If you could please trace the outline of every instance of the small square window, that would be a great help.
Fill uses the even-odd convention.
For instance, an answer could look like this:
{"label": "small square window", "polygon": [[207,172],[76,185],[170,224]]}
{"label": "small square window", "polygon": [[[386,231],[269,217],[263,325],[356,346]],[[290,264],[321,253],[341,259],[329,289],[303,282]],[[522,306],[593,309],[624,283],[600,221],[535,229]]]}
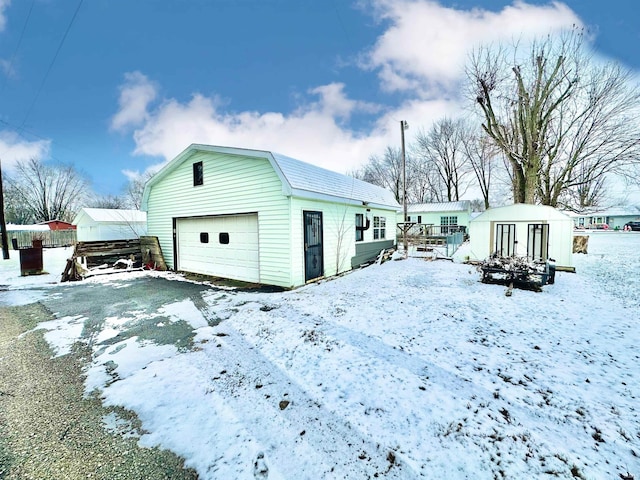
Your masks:
{"label": "small square window", "polygon": [[209,236],[208,232],[201,232],[200,235],[200,242],[203,243],[209,243]]}
{"label": "small square window", "polygon": [[203,185],[203,163],[201,162],[197,162],[193,164],[193,185],[196,186]]}
{"label": "small square window", "polygon": [[219,243],[222,244],[229,244],[230,239],[229,238],[229,233],[227,232],[220,232],[219,235]]}

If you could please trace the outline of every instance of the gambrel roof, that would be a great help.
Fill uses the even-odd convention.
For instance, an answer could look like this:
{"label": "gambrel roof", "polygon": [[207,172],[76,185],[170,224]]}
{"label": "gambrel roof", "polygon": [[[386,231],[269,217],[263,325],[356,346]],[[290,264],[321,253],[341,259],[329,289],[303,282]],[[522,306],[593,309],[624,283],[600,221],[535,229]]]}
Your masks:
{"label": "gambrel roof", "polygon": [[265,159],[269,161],[282,182],[284,195],[322,200],[354,203],[396,209],[399,205],[391,192],[381,187],[280,154],[268,151],[197,144],[192,144],[164,167],[148,181],[144,192],[142,206],[146,208],[150,188],[194,154],[200,152],[207,152]]}

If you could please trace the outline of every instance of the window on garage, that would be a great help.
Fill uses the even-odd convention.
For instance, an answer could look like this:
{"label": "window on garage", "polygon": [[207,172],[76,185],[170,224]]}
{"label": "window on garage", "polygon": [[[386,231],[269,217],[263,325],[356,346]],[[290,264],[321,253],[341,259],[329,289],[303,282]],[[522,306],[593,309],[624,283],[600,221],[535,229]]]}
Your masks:
{"label": "window on garage", "polygon": [[203,185],[203,164],[201,161],[193,164],[193,185],[196,186]]}

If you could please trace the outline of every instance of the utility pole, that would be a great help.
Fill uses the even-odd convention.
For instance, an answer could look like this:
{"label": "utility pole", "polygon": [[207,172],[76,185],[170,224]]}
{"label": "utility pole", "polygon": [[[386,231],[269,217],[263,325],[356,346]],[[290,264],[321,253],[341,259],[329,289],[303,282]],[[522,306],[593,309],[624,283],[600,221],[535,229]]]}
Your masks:
{"label": "utility pole", "polygon": [[403,243],[404,253],[406,257],[408,255],[407,226],[407,205],[406,182],[406,168],[405,145],[405,136],[404,132],[409,128],[407,121],[400,121],[401,131],[402,160],[402,168],[403,190],[402,198],[403,202]]}
{"label": "utility pole", "polygon": [[4,207],[4,197],[2,177],[1,158],[0,161],[0,225],[1,233],[0,231],[1,240],[3,255],[3,259],[6,260],[10,259],[8,245],[8,241],[5,218]]}

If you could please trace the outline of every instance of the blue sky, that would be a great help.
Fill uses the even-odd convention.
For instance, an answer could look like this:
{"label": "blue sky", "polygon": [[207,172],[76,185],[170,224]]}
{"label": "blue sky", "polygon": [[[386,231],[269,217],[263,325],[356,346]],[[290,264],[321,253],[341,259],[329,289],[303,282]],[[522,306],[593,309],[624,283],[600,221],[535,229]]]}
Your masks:
{"label": "blue sky", "polygon": [[465,55],[480,42],[510,41],[516,37],[545,34],[576,24],[588,27],[596,54],[607,60],[617,60],[640,73],[640,16],[633,2],[574,1],[565,3],[470,0],[431,2],[415,0],[134,0],[0,0],[0,160],[8,175],[16,161],[32,157],[72,163],[89,177],[97,194],[119,194],[130,177],[169,160],[193,142],[273,150],[343,173],[364,164],[370,155],[399,144],[399,120],[409,121],[408,137],[444,115],[461,111],[460,86]]}

